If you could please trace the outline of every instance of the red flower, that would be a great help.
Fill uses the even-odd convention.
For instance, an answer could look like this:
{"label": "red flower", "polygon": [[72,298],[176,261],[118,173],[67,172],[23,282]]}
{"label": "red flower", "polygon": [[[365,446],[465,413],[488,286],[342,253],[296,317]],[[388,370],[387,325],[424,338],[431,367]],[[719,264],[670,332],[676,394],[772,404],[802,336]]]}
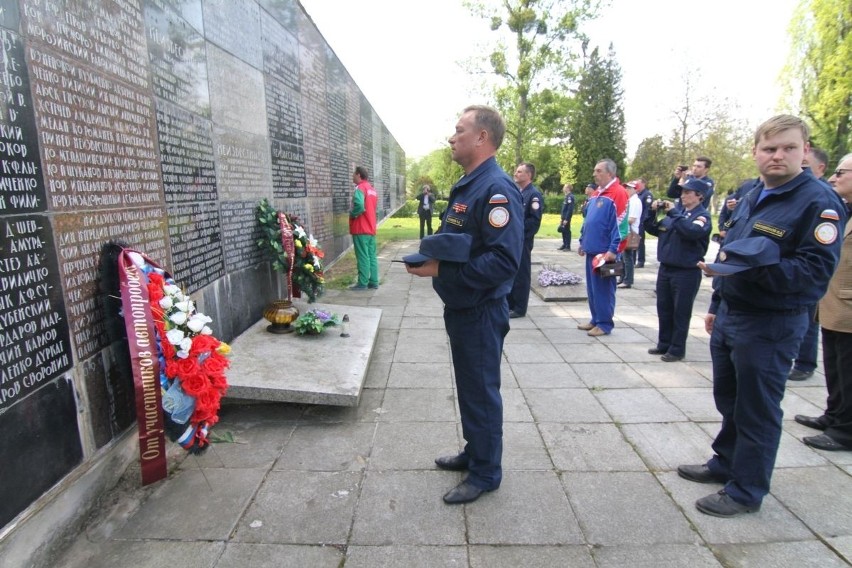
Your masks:
{"label": "red flower", "polygon": [[206,358],[202,364],[202,366],[210,375],[223,375],[225,370],[229,367],[230,362],[228,359],[217,352],[213,351],[210,356]]}
{"label": "red flower", "polygon": [[210,388],[210,382],[207,376],[199,370],[198,372],[191,374],[181,375],[178,377],[184,392],[191,396],[196,397],[198,396]]}
{"label": "red flower", "polygon": [[204,392],[199,394],[196,398],[196,406],[192,418],[193,421],[207,421],[210,426],[218,422],[217,412],[220,407],[221,394],[214,389],[209,389]]}
{"label": "red flower", "polygon": [[192,345],[190,349],[190,356],[197,356],[203,353],[214,351],[219,346],[220,342],[219,340],[210,335],[197,335],[192,338]]}

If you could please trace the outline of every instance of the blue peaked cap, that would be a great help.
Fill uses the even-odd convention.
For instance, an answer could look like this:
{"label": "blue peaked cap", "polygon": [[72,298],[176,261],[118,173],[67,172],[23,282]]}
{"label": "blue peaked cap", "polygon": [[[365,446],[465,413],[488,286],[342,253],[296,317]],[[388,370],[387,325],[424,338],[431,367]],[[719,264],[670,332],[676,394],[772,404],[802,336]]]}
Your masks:
{"label": "blue peaked cap", "polygon": [[464,233],[438,233],[424,238],[420,241],[419,253],[403,256],[403,261],[407,264],[421,263],[431,259],[463,263],[469,260],[472,241],[472,235]]}
{"label": "blue peaked cap", "polygon": [[768,237],[758,236],[734,241],[722,247],[719,254],[718,262],[707,265],[709,269],[720,274],[734,274],[752,268],[771,265],[780,263],[780,249],[777,243]]}

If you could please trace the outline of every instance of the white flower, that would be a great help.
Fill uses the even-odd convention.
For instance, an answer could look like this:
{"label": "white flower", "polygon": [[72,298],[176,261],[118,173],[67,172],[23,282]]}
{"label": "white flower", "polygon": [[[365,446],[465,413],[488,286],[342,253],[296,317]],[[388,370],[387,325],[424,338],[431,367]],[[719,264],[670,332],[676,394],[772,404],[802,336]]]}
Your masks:
{"label": "white flower", "polygon": [[206,324],[213,320],[201,314],[195,314],[188,320],[187,325],[188,328],[195,333],[200,333]]}
{"label": "white flower", "polygon": [[171,297],[169,296],[165,296],[159,301],[159,305],[163,310],[167,311],[171,309],[173,305],[173,301]]}
{"label": "white flower", "polygon": [[302,227],[298,225],[295,225],[293,231],[295,236],[301,239],[302,238],[306,236],[306,233]]}
{"label": "white flower", "polygon": [[184,339],[185,335],[183,331],[179,329],[173,329],[166,332],[167,339],[171,345],[179,345],[183,339]]}
{"label": "white flower", "polygon": [[191,312],[194,306],[192,300],[183,300],[175,303],[175,307],[179,310],[187,313]]}
{"label": "white flower", "polygon": [[180,350],[176,352],[176,356],[182,359],[187,359],[190,355],[188,351],[187,351]]}
{"label": "white flower", "polygon": [[205,325],[201,331],[202,336],[203,335],[212,335],[212,333],[213,333],[211,328]]}
{"label": "white flower", "polygon": [[173,284],[166,284],[163,288],[164,294],[171,296],[177,296],[175,297],[182,296],[181,289],[177,286]]}
{"label": "white flower", "polygon": [[316,248],[318,244],[318,241],[311,233],[308,238],[308,242],[310,246]]}
{"label": "white flower", "polygon": [[179,346],[181,351],[189,352],[191,348],[192,344],[192,340],[190,337],[186,337],[180,342]]}
{"label": "white flower", "polygon": [[187,313],[179,311],[168,316],[170,321],[177,325],[183,325],[187,320]]}

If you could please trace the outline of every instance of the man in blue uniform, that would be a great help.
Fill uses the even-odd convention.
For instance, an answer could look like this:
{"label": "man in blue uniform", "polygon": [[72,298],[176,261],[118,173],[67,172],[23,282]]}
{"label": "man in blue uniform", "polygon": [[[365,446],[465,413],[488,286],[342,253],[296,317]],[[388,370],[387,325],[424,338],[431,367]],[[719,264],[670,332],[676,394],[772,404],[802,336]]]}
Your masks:
{"label": "man in blue uniform", "polygon": [[463,263],[429,260],[417,267],[407,265],[407,271],[413,275],[433,278],[433,287],[445,304],[444,319],[450,342],[463,435],[467,443],[459,455],[435,459],[438,468],[455,471],[468,470],[468,476],[442,498],[448,505],[475,501],[483,492],[497,490],[502,480],[502,401],[500,393],[500,365],[504,338],[509,329],[507,297],[520,264],[524,238],[522,202],[519,190],[496,162],[495,155],[505,134],[505,124],[497,111],[487,106],[470,106],[464,110],[449,141],[453,160],[463,167],[465,174],[452,188],[438,233],[468,233],[472,238],[470,261]]}
{"label": "man in blue uniform", "polygon": [[667,191],[667,196],[676,199],[680,198],[681,189],[684,183],[689,179],[696,179],[704,183],[707,188],[703,204],[709,211],[711,207],[711,200],[715,190],[715,181],[707,175],[712,164],[712,160],[705,156],[697,156],[691,168],[691,169],[678,166],[675,171]]}
{"label": "man in blue uniform", "polygon": [[[808,148],[809,128],[800,118],[780,114],[763,123],[756,131],[753,153],[763,182],[740,201],[729,222],[723,252],[754,242],[775,246],[776,259],[770,264],[760,257],[772,249],[765,246],[750,258],[760,260],[751,267],[714,279],[714,296],[704,326],[711,335],[710,348],[712,356],[715,406],[722,416],[722,426],[712,445],[715,455],[704,464],[678,466],[679,476],[698,483],[724,483],[724,489],[696,501],[696,508],[705,514],[726,518],[757,511],[769,489],[780,437],[783,413],[781,405],[788,373],[808,325],[808,307],[822,297],[837,265],[844,223],[841,199],[825,190],[813,175],[800,166]],[[718,276],[722,273],[703,263],[698,264],[707,275]],[[721,266],[729,259],[720,253]]]}
{"label": "man in blue uniform", "polygon": [[637,251],[636,268],[643,268],[645,263],[646,239],[644,225],[648,218],[654,215],[651,206],[655,200],[644,178],[639,178],[634,182],[638,193],[637,194],[642,204],[642,216],[640,226],[640,243]]}
{"label": "man in blue uniform", "polygon": [[[656,287],[656,296],[659,328],[657,346],[648,350],[649,354],[660,355],[663,362],[679,361],[684,359],[687,336],[695,298],[700,286],[702,275],[696,263],[703,261],[709,244],[709,236],[712,229],[711,217],[702,202],[707,186],[698,180],[688,179],[682,187],[681,207],[677,207],[670,201],[655,201],[651,206],[652,214],[646,221],[645,228],[649,233],[658,237],[657,253],[660,264]],[[666,214],[658,220],[655,213],[663,208]]]}
{"label": "man in blue uniform", "polygon": [[530,292],[531,274],[531,254],[534,244],[534,238],[540,227],[543,210],[543,200],[541,192],[531,183],[535,176],[535,166],[530,163],[522,163],[517,166],[514,176],[515,181],[521,191],[523,206],[524,234],[524,245],[520,267],[514,281],[512,289],[508,297],[509,313],[509,318],[518,318],[526,315]]}
{"label": "man in blue uniform", "polygon": [[572,239],[571,226],[571,221],[574,213],[575,199],[572,192],[573,188],[571,184],[564,184],[563,188],[564,198],[561,212],[560,231],[563,239],[562,246],[556,249],[562,251],[571,251],[571,243]]}

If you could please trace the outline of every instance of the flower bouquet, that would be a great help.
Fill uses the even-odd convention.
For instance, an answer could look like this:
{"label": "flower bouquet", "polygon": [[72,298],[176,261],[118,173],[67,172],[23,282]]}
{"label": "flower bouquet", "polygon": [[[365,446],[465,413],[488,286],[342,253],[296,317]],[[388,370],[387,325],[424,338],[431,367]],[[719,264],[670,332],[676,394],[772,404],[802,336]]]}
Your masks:
{"label": "flower bouquet", "polygon": [[549,286],[576,285],[580,284],[583,280],[581,276],[573,272],[559,270],[555,267],[545,265],[538,275],[538,282],[540,286],[545,287]]}
{"label": "flower bouquet", "polygon": [[257,217],[263,232],[263,237],[257,241],[258,246],[272,259],[272,268],[288,275],[288,293],[298,296],[298,290],[307,294],[309,304],[313,302],[324,292],[324,282],[322,260],[324,254],[315,238],[302,227],[297,216],[277,211],[265,198],[257,207]]}
{"label": "flower bouquet", "polygon": [[340,323],[340,319],[338,315],[333,313],[317,309],[312,309],[296,319],[293,325],[299,335],[318,335],[324,332],[327,327],[338,325]]}

